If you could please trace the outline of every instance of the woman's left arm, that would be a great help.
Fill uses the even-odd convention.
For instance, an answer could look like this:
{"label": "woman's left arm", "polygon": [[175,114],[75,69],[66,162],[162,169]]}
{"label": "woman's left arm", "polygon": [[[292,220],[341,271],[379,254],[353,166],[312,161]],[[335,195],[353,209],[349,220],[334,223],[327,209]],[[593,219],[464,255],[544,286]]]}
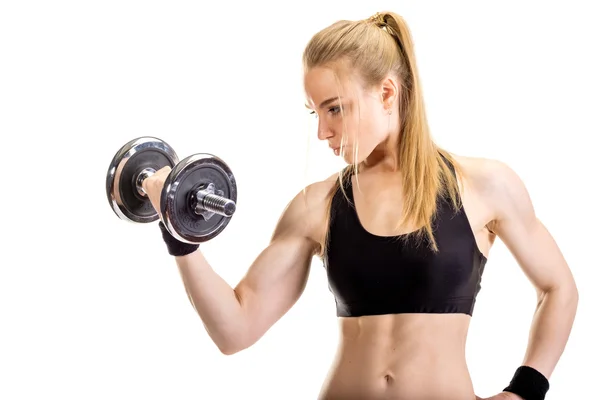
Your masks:
{"label": "woman's left arm", "polygon": [[515,258],[524,273],[536,289],[538,300],[530,330],[527,349],[522,364],[534,368],[549,380],[566,346],[575,317],[578,303],[578,290],[569,266],[552,236],[536,215],[528,191],[519,176],[508,166],[500,162],[493,162],[490,179],[493,183],[488,188],[489,199],[493,207],[495,218],[489,227],[503,242]]}

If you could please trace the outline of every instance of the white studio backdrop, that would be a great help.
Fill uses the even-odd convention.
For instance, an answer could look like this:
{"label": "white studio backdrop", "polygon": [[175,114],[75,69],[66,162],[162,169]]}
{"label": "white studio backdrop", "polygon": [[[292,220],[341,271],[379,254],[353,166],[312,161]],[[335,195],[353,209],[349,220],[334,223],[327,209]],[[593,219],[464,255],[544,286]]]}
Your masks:
{"label": "white studio backdrop", "polygon": [[[272,230],[287,202],[306,184],[329,175],[342,165],[316,137],[316,125],[304,108],[300,58],[309,36],[336,20],[365,18],[378,11],[391,10],[405,16],[412,31],[432,131],[439,144],[458,154],[501,159],[517,171],[527,185],[538,214],[557,240],[573,271],[580,291],[580,305],[571,338],[552,378],[548,400],[596,398],[597,334],[598,280],[597,149],[600,82],[597,43],[600,33],[592,2],[360,1],[245,2],[63,1],[22,1],[0,3],[0,130],[3,139],[2,238],[0,257],[0,398],[8,400],[39,399],[314,399],[329,368],[338,340],[335,307],[321,262],[315,259],[306,291],[298,303],[255,346],[232,356],[222,355],[210,340],[187,298],[174,262],[167,253],[156,225],[137,225],[119,220],[108,205],[104,186],[108,164],[119,147],[137,136],[152,135],[169,142],[181,157],[204,151],[221,156],[233,170],[239,187],[238,211],[224,233],[202,247],[213,268],[234,287],[271,236]],[[468,338],[467,357],[476,392],[481,397],[499,393],[523,358],[535,302],[534,290],[500,240],[490,253]]]}

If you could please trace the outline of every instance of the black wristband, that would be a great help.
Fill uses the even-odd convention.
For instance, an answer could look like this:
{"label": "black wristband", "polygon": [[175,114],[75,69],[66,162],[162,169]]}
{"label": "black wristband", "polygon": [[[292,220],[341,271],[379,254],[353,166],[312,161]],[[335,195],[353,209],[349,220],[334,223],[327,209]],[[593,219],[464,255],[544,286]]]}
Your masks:
{"label": "black wristband", "polygon": [[510,392],[520,396],[526,400],[544,400],[547,392],[549,389],[549,381],[545,376],[535,369],[525,365],[518,367],[508,387],[503,390],[506,392]]}
{"label": "black wristband", "polygon": [[167,246],[168,251],[171,256],[184,256],[194,252],[199,248],[199,244],[191,244],[182,242],[177,239],[171,235],[171,234],[161,220],[159,224],[163,239]]}

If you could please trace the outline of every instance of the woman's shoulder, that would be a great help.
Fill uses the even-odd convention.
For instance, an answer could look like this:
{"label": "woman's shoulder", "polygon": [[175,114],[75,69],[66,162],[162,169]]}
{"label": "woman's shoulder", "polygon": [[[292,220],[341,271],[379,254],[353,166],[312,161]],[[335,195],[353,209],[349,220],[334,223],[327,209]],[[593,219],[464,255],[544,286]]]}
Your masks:
{"label": "woman's shoulder", "polygon": [[474,156],[451,154],[457,164],[465,179],[471,182],[481,185],[488,186],[506,178],[509,175],[514,174],[514,172],[510,166],[501,160],[493,158]]}
{"label": "woman's shoulder", "polygon": [[334,173],[321,180],[316,181],[302,188],[296,195],[293,201],[299,204],[303,203],[304,211],[313,215],[318,219],[322,219],[327,212],[331,197],[338,186],[338,182],[340,178],[340,173]]}
{"label": "woman's shoulder", "polygon": [[316,181],[305,186],[297,192],[287,205],[281,219],[288,221],[292,226],[294,231],[300,230],[304,236],[310,237],[317,241],[322,237],[324,227],[323,223],[328,217],[329,207],[332,196],[339,178],[339,173],[335,173],[321,180]]}
{"label": "woman's shoulder", "polygon": [[496,203],[501,199],[505,197],[508,192],[512,192],[521,188],[523,184],[519,176],[512,167],[502,160],[492,158],[472,156],[458,155],[452,155],[460,171],[460,177],[461,185],[464,189],[469,191],[487,203]]}

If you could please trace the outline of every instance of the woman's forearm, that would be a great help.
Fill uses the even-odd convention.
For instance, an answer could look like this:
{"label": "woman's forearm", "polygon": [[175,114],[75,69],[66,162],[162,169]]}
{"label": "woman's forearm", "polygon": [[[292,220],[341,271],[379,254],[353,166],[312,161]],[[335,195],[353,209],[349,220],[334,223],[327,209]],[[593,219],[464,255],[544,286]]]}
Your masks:
{"label": "woman's forearm", "polygon": [[243,342],[243,336],[246,331],[244,314],[239,300],[233,288],[220,276],[213,270],[200,251],[197,251],[184,257],[176,257],[176,262],[180,272],[186,292],[191,303],[200,317],[208,334],[221,351],[226,354],[231,354],[238,350],[239,343]]}
{"label": "woman's forearm", "polygon": [[549,379],[555,368],[565,348],[570,335],[578,304],[578,292],[574,286],[566,286],[546,292],[541,295],[535,312],[530,330],[527,350],[522,365],[527,365],[537,370]]}

